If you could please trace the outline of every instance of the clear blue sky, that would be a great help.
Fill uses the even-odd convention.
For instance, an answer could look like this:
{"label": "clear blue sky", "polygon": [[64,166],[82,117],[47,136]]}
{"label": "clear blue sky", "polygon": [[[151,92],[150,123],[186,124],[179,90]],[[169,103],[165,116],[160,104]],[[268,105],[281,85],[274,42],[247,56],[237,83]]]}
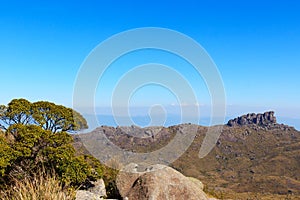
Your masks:
{"label": "clear blue sky", "polygon": [[[55,1],[30,1],[0,0],[0,57],[1,75],[0,82],[2,90],[0,98],[0,104],[7,104],[11,99],[22,97],[32,101],[41,100],[46,100],[70,106],[72,102],[73,85],[78,71],[82,62],[92,49],[102,41],[115,34],[129,29],[143,27],[162,27],[172,29],[183,33],[191,37],[202,45],[214,60],[222,76],[225,86],[228,106],[234,111],[228,113],[233,114],[274,108],[281,115],[300,119],[300,95],[299,91],[300,81],[300,3],[296,1],[186,1],[108,1]],[[180,65],[181,61],[169,55],[155,52],[149,53],[145,52],[136,59],[130,57],[119,63],[134,65],[147,61],[166,62],[170,65]],[[148,102],[151,97],[146,94],[156,90],[157,94],[163,98],[155,100],[172,103],[172,95],[165,93],[163,88],[146,88],[134,96],[140,104],[153,102]],[[122,70],[118,71],[116,64],[114,71],[105,77],[97,95],[99,106],[107,105],[106,96],[100,91],[111,91],[109,82],[122,75]],[[205,104],[209,102],[207,95],[202,94],[203,83],[198,83],[195,77],[187,75],[196,91],[200,102]],[[181,73],[189,75],[191,71],[183,69]]]}

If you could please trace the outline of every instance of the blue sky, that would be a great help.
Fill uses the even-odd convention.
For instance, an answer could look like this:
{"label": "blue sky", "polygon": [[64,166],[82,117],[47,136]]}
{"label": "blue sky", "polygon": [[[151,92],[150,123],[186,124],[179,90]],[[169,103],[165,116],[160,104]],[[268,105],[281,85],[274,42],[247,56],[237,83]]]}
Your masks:
{"label": "blue sky", "polygon": [[[300,4],[296,1],[158,1],[68,1],[12,1],[1,0],[0,5],[0,58],[1,74],[0,83],[2,87],[0,104],[7,104],[11,99],[22,97],[32,101],[47,100],[72,107],[72,96],[74,83],[81,64],[92,49],[105,39],[120,32],[139,27],[160,27],[172,29],[187,35],[202,45],[210,55],[218,67],[225,86],[228,108],[228,115],[235,115],[247,112],[256,112],[274,108],[278,115],[300,119],[300,95],[299,91],[300,81]],[[205,105],[210,103],[209,94],[201,77],[196,78],[191,68],[183,61],[165,52],[148,51],[134,53],[115,63],[98,86],[96,98],[97,106],[108,106],[110,93],[113,85],[126,69],[142,63],[155,62],[166,64],[173,67],[185,76],[191,83],[201,104]],[[133,96],[133,105],[154,104],[152,103],[171,104],[177,101],[171,93],[163,88],[154,86],[143,88]],[[126,67],[119,70],[121,65]]]}

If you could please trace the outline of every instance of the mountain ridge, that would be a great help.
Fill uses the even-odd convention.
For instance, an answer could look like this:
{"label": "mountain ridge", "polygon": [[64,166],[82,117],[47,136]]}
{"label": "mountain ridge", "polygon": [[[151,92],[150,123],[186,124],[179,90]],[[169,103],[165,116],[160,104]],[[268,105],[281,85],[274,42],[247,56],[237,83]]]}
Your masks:
{"label": "mountain ridge", "polygon": [[[187,176],[195,177],[202,181],[210,191],[216,191],[223,194],[240,194],[249,192],[257,194],[288,195],[292,195],[300,197],[300,166],[300,132],[293,127],[286,125],[276,123],[270,118],[273,123],[234,125],[222,125],[222,132],[213,150],[205,157],[201,160],[198,156],[199,151],[204,138],[209,127],[201,126],[197,125],[197,133],[192,143],[184,154],[170,165],[175,169]],[[166,145],[175,137],[177,128],[189,125],[187,124],[181,124],[168,127],[159,127],[162,129],[154,134],[150,132],[144,133],[152,127],[143,128],[132,126],[131,131],[143,132],[144,137],[134,137],[129,135],[124,131],[124,127],[114,127],[102,126],[89,133],[80,136],[74,135],[75,140],[79,149],[81,137],[91,137],[101,131],[105,132],[106,137],[116,145],[125,150],[135,152],[151,152],[160,148]]]}

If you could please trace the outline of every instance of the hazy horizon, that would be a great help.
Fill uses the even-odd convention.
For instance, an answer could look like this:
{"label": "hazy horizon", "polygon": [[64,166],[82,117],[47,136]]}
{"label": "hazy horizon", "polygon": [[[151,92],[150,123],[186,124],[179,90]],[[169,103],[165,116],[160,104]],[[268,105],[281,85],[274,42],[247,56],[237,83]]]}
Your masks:
{"label": "hazy horizon", "polygon": [[[99,109],[97,114],[96,112],[95,114],[97,118],[96,124],[91,118],[95,115],[92,114],[83,113],[83,116],[88,120],[89,126],[88,132],[92,130],[99,126],[103,125],[116,127],[117,126],[127,126],[134,125],[142,127],[146,127],[150,125],[155,126],[163,126],[167,127],[169,126],[176,125],[184,123],[193,123],[200,125],[206,126],[217,125],[222,125],[220,124],[211,124],[211,118],[208,113],[204,114],[204,113],[198,118],[191,116],[184,121],[182,121],[180,117],[181,117],[180,113],[170,113],[166,115],[162,113],[158,113],[150,115],[148,114],[139,114],[139,112],[130,112],[132,121],[131,125],[128,123],[122,124],[122,118],[126,117],[128,116],[116,116],[109,112],[103,113],[99,113]],[[289,116],[282,116],[278,115],[275,110],[275,116],[277,119],[277,123],[282,124],[288,125],[300,130],[300,120]],[[273,110],[260,110],[262,111],[252,112],[232,113],[225,116],[224,125],[230,120],[249,113],[262,113]],[[152,122],[154,124],[151,124],[151,118],[156,118],[156,121]],[[199,123],[195,123],[196,120]]]}

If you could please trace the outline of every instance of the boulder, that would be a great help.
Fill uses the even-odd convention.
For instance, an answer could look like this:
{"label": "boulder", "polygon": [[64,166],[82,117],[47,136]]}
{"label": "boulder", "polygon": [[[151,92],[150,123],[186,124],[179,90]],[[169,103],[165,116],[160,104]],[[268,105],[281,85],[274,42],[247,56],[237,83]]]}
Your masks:
{"label": "boulder", "polygon": [[94,185],[88,189],[88,191],[101,197],[106,197],[106,193],[105,184],[103,180],[104,179],[100,179],[94,182],[92,180],[91,184]]}
{"label": "boulder", "polygon": [[131,188],[133,184],[144,172],[139,172],[137,171],[138,167],[138,165],[134,163],[130,163],[130,164],[124,167],[119,173],[116,180],[117,187],[121,196],[124,198],[126,197]]}
{"label": "boulder", "polygon": [[198,186],[202,191],[204,188],[204,187],[203,183],[199,180],[193,177],[188,177],[190,181],[191,181],[198,185]]}
{"label": "boulder", "polygon": [[90,182],[91,186],[87,189],[89,190],[78,190],[76,193],[76,200],[101,200],[106,197],[106,192],[105,185],[103,179],[101,179],[94,182]]}
{"label": "boulder", "polygon": [[[126,170],[122,170],[117,177],[117,186],[121,195],[125,200],[126,196],[129,200],[138,199],[164,200],[173,199],[205,200],[209,199],[203,191],[203,186],[201,182],[184,176],[184,175],[168,166],[160,165],[154,165],[147,168],[142,172],[138,172],[132,169],[132,167],[138,168],[135,164],[130,164],[131,167],[126,167]],[[132,173],[130,173],[130,168]]]}
{"label": "boulder", "polygon": [[76,193],[76,200],[102,200],[104,199],[99,196],[91,192],[84,190],[78,190]]}

